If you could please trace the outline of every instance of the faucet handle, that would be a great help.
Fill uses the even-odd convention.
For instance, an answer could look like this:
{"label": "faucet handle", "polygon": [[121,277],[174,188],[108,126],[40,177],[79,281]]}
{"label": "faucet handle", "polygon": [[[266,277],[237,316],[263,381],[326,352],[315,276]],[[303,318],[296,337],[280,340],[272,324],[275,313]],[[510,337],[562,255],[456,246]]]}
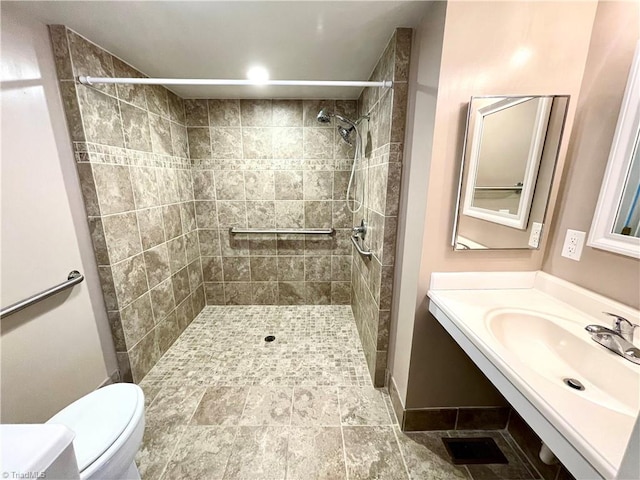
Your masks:
{"label": "faucet handle", "polygon": [[640,325],[634,324],[630,321],[624,317],[620,316],[620,315],[608,312],[602,312],[617,319],[614,322],[614,324],[618,329],[621,325],[623,321],[624,322],[629,326],[634,328],[640,326]]}
{"label": "faucet handle", "polygon": [[635,328],[639,326],[639,325],[633,323],[624,317],[613,313],[607,312],[602,312],[615,318],[613,329],[618,333],[630,341],[633,339],[633,335]]}
{"label": "faucet handle", "polygon": [[361,224],[352,228],[352,231],[354,235],[358,236],[363,239],[367,232],[368,226],[365,220],[363,219],[362,218]]}

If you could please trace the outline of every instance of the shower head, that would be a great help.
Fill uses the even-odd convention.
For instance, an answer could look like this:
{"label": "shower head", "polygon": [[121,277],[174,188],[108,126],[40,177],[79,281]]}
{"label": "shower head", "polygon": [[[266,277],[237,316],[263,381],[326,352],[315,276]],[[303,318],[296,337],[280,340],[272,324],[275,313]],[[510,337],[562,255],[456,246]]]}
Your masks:
{"label": "shower head", "polygon": [[333,114],[325,109],[321,109],[317,115],[317,121],[320,123],[329,123],[330,121],[331,116],[333,116]]}
{"label": "shower head", "polygon": [[343,126],[338,126],[338,132],[344,141],[350,145],[353,145],[353,141],[350,137],[351,133],[356,129],[356,127],[362,120],[369,119],[368,114],[361,117],[355,122],[347,118],[323,108],[319,112],[316,117],[318,122],[325,124],[331,122],[331,116],[348,125],[349,125],[349,129]]}
{"label": "shower head", "polygon": [[323,108],[319,112],[316,118],[319,123],[329,123],[332,117],[336,118],[340,121],[348,124],[352,126],[355,125],[353,121],[347,118],[335,113]]}
{"label": "shower head", "polygon": [[353,145],[353,141],[350,137],[351,133],[355,130],[355,126],[351,126],[351,127],[347,129],[347,128],[340,126],[338,128],[338,132],[344,141],[350,145]]}

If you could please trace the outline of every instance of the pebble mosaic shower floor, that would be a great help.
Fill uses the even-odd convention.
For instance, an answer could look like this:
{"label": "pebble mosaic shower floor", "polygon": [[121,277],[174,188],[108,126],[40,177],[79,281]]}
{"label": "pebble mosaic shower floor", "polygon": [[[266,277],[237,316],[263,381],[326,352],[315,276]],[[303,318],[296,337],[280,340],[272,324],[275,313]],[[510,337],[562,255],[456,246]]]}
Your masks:
{"label": "pebble mosaic shower floor", "polygon": [[[136,460],[143,479],[255,479],[259,480],[362,479],[470,479],[536,479],[540,476],[524,459],[510,437],[502,431],[482,432],[453,431],[404,433],[399,429],[387,393],[372,387],[350,306],[207,306],[141,382],[147,402],[145,436]],[[454,466],[449,461],[440,437],[482,434],[494,438],[509,460],[507,465]],[[268,334],[276,337],[273,342],[264,342]]]}

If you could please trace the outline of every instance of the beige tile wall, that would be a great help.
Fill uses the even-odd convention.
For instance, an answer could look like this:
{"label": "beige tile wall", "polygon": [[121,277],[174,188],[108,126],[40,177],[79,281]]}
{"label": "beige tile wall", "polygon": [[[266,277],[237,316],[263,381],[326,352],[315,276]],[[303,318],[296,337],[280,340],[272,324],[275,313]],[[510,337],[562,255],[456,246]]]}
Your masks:
{"label": "beige tile wall", "polygon": [[371,76],[372,81],[393,79],[394,89],[366,88],[359,99],[360,115],[369,114],[371,119],[362,123],[362,133],[364,141],[364,156],[356,171],[356,199],[363,202],[362,209],[353,215],[353,224],[358,226],[363,218],[368,226],[364,242],[365,247],[373,252],[373,258],[367,260],[354,251],[354,267],[352,271],[352,307],[372,378],[376,386],[384,385],[388,354],[390,314],[395,260],[395,254],[405,129],[408,73],[412,34],[412,29],[402,28],[396,30],[380,59]]}
{"label": "beige tile wall", "polygon": [[[349,240],[351,217],[346,208],[345,192],[354,151],[337,135],[334,123],[320,124],[315,118],[322,107],[349,117],[357,116],[357,101],[247,100],[185,100],[190,159],[193,165],[195,203],[207,304],[350,304],[351,246]],[[229,227],[252,228],[335,228],[335,236],[274,235],[229,235]]]}
{"label": "beige tile wall", "polygon": [[[63,26],[50,28],[62,94],[72,139],[107,310],[123,377],[139,381],[206,304],[352,304],[371,372],[377,385],[383,382],[387,351],[407,90],[407,76],[412,30],[397,30],[371,76],[372,80],[394,78],[394,89],[366,89],[358,100],[182,100],[164,87],[133,85],[80,85],[75,79],[78,75],[142,77],[141,73]],[[372,118],[361,126],[366,154],[357,171],[356,193],[364,203],[361,212],[353,216],[346,207],[345,197],[354,151],[338,135],[334,121],[320,125],[315,118],[322,107],[350,118],[369,112]],[[335,228],[334,236],[270,235],[230,235],[229,227],[266,228]],[[350,228],[364,218],[370,226],[365,245],[375,253],[371,262],[351,253]]]}
{"label": "beige tile wall", "polygon": [[[563,138],[558,157],[556,177],[561,176],[575,115],[597,2],[446,2],[437,23],[426,23],[423,32],[429,42],[421,45],[421,56],[415,64],[420,75],[413,79],[411,103],[414,124],[411,142],[411,181],[416,181],[415,189],[406,191],[418,197],[426,190],[424,212],[412,207],[419,216],[407,217],[401,226],[403,238],[400,282],[406,285],[398,294],[398,312],[392,373],[405,408],[428,408],[502,406],[504,401],[464,352],[428,311],[427,294],[431,272],[536,270],[541,267],[546,243],[546,235],[539,250],[453,251],[450,242],[454,216],[467,104],[471,96],[495,95],[507,92],[511,95],[567,94],[571,96]],[[514,62],[525,46],[532,53],[524,64]],[[553,183],[549,203],[551,209],[556,201],[558,183]],[[430,77],[430,72],[439,69],[437,78]],[[411,267],[419,263],[419,270]],[[555,222],[550,214],[548,221]]]}
{"label": "beige tile wall", "polygon": [[187,132],[183,100],[164,88],[155,86],[109,85],[83,86],[73,79],[79,75],[137,77],[141,74],[100,48],[62,26],[51,26],[50,30],[60,86],[72,140],[100,277],[122,377],[129,380],[139,381],[205,305],[191,168],[188,152]]}

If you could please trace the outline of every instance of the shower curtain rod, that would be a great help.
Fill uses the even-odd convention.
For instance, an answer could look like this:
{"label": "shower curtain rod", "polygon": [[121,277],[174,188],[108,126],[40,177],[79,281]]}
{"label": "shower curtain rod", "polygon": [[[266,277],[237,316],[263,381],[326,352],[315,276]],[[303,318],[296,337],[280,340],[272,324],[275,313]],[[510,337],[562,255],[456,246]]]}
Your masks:
{"label": "shower curtain rod", "polygon": [[79,83],[86,85],[103,84],[135,84],[158,85],[186,85],[209,86],[243,86],[247,85],[258,86],[324,86],[347,87],[383,87],[392,88],[394,82],[390,81],[327,81],[305,80],[270,80],[261,82],[252,80],[242,79],[189,79],[167,78],[124,78],[102,77],[78,76]]}

